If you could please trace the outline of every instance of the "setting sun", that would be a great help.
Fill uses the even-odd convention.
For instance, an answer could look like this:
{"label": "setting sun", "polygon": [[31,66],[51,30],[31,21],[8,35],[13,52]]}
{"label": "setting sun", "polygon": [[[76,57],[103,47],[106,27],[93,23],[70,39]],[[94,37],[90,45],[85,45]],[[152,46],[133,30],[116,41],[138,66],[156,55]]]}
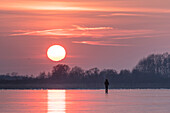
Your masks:
{"label": "setting sun", "polygon": [[66,52],[64,48],[62,46],[58,45],[53,45],[49,47],[47,51],[47,54],[48,58],[52,60],[53,61],[59,61],[65,58],[66,54]]}

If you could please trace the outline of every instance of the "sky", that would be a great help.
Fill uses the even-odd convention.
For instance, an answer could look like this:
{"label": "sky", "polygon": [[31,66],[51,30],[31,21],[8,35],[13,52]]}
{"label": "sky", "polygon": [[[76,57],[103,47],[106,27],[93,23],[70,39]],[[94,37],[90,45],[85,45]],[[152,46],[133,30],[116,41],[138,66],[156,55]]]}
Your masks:
{"label": "sky", "polygon": [[[132,70],[138,62],[141,59],[153,53],[156,54],[161,53],[170,52],[170,10],[170,0],[105,0],[107,1],[99,0],[87,0],[85,1],[79,0],[9,0],[1,0],[0,3],[0,74],[4,74],[14,72],[18,72],[19,74],[36,75],[43,71],[48,72],[52,71],[52,67],[58,64],[68,64],[70,67],[79,66],[86,70],[97,66],[100,69],[115,69],[118,71],[122,69],[128,69]],[[54,62],[48,59],[46,54],[47,48],[54,44],[58,44],[63,46],[67,50],[67,55],[65,59],[59,62]]]}

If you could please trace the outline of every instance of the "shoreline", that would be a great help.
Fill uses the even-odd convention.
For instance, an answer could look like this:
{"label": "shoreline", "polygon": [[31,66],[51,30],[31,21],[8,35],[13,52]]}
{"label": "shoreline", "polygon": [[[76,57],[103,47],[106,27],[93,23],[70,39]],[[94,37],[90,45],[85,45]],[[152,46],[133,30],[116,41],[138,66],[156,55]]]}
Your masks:
{"label": "shoreline", "polygon": [[[104,86],[105,85],[97,84],[0,84],[0,89],[22,89],[20,90],[25,89],[81,89],[79,90],[84,89],[95,89],[93,90],[98,89],[96,90],[101,89],[105,89]],[[170,84],[168,83],[161,84],[155,83],[151,83],[147,84],[141,83],[143,84],[113,84],[109,86],[109,89],[170,89]]]}

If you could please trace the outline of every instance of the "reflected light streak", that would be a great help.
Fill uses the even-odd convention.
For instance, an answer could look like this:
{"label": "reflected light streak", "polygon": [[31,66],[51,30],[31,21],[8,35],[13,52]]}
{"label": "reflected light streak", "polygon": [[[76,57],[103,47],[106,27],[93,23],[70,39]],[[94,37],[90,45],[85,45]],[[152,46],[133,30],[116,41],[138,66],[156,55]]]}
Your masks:
{"label": "reflected light streak", "polygon": [[48,113],[67,113],[65,112],[66,108],[65,97],[65,92],[67,91],[63,90],[48,90]]}

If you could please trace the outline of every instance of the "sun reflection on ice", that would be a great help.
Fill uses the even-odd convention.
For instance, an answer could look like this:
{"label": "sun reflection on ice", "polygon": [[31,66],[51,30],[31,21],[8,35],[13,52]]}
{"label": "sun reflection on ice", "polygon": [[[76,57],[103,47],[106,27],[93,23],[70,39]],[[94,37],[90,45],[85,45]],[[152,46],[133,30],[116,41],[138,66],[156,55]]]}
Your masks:
{"label": "sun reflection on ice", "polygon": [[48,113],[65,113],[66,106],[65,103],[66,105],[65,100],[65,92],[67,91],[63,90],[48,90]]}

